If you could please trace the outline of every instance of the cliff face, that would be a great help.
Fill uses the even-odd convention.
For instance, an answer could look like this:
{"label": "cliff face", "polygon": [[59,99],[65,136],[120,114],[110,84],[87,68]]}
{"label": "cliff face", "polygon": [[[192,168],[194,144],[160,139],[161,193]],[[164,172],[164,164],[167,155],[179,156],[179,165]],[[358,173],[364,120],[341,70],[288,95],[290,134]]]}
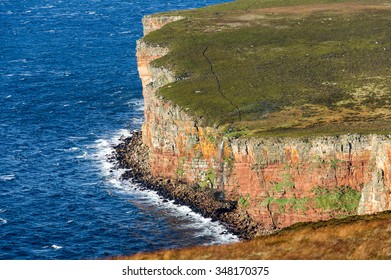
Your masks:
{"label": "cliff face", "polygon": [[[173,73],[163,68],[155,68],[150,65],[151,61],[166,54],[168,49],[146,45],[141,39],[137,47],[138,68],[142,82],[145,107],[145,120],[142,131],[144,144],[150,148],[150,162],[152,174],[157,177],[172,178],[198,184],[202,187],[211,187],[225,190],[226,198],[237,200],[239,205],[266,228],[287,226],[297,222],[313,221],[357,213],[362,214],[390,210],[391,174],[391,140],[389,136],[370,135],[366,136],[352,135],[313,137],[303,139],[270,137],[259,139],[227,139],[219,129],[201,126],[201,121],[188,115],[186,111],[157,96],[156,93],[160,86],[176,81]],[[172,21],[180,19],[180,17],[146,17],[143,21],[146,34]]]}

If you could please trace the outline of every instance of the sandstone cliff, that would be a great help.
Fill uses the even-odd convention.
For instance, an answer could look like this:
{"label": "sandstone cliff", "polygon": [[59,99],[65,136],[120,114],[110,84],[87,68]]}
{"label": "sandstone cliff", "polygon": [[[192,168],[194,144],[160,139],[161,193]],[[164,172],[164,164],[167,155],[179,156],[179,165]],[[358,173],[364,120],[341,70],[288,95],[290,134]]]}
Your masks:
{"label": "sandstone cliff", "polygon": [[[391,179],[391,136],[379,135],[346,135],[302,138],[270,137],[259,139],[229,138],[218,128],[203,126],[202,120],[194,118],[186,113],[186,108],[181,108],[162,98],[157,93],[159,87],[175,81],[175,75],[165,68],[155,68],[150,64],[153,60],[165,55],[170,50],[156,46],[150,46],[139,40],[137,47],[137,56],[139,72],[142,82],[145,107],[145,121],[142,129],[143,141],[150,151],[150,166],[154,176],[181,180],[207,188],[217,188],[225,191],[226,198],[238,201],[238,205],[265,228],[278,228],[285,227],[297,222],[313,221],[355,214],[367,214],[391,209],[390,203]],[[146,34],[160,28],[164,25],[181,17],[146,17],[143,21]]]}

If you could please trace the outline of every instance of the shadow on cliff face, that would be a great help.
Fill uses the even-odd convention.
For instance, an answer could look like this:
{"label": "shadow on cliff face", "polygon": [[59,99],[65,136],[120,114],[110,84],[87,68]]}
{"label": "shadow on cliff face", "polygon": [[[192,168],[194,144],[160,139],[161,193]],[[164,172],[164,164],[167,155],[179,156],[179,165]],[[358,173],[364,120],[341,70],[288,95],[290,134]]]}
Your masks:
{"label": "shadow on cliff face", "polygon": [[354,216],[343,219],[336,219],[327,221],[312,223],[303,223],[294,225],[270,236],[259,237],[249,241],[227,245],[190,248],[178,250],[172,250],[146,254],[139,254],[129,257],[118,257],[117,259],[149,260],[164,259],[182,259],[186,260],[195,259],[208,259],[212,260],[225,259],[247,259],[251,260],[260,259],[287,260],[293,260],[297,259],[306,260],[322,259],[326,260],[335,259],[350,260],[387,259],[391,259],[391,211],[387,211],[376,215]]}

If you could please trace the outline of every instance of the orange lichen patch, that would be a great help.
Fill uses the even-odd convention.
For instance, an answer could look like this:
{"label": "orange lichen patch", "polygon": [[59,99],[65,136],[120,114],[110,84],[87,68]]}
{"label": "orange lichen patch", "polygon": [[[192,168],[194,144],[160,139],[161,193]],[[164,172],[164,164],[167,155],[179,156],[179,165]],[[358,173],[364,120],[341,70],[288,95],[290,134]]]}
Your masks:
{"label": "orange lichen patch", "polygon": [[217,156],[216,151],[217,153],[216,147],[217,147],[215,135],[210,131],[207,130],[209,129],[200,129],[199,132],[199,137],[201,150],[204,158],[209,159],[210,159]]}
{"label": "orange lichen patch", "polygon": [[300,159],[298,150],[295,146],[293,149],[292,147],[291,156],[291,162],[292,164],[296,164],[300,163]]}
{"label": "orange lichen patch", "polygon": [[295,147],[293,147],[289,146],[285,148],[285,152],[287,160],[292,164],[296,164],[300,163],[300,159],[298,149]]}

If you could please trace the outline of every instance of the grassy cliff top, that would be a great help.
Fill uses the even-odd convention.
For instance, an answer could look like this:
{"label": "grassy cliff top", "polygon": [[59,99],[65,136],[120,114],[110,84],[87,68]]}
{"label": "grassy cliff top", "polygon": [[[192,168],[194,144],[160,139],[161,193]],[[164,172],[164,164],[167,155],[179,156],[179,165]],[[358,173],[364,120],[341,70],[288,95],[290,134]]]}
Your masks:
{"label": "grassy cliff top", "polygon": [[249,241],[226,245],[190,248],[173,250],[162,251],[153,253],[142,253],[129,257],[119,257],[119,259],[149,260],[154,259],[182,259],[186,260],[195,259],[209,259],[213,260],[222,259],[248,259],[252,260],[261,259],[272,259],[276,260],[293,259],[340,259],[344,260],[349,259],[391,259],[391,212],[384,212],[376,215],[358,216],[354,216],[338,220],[337,219],[313,223],[297,224],[283,230],[276,234],[262,237],[258,237]]}
{"label": "grassy cliff top", "polygon": [[177,81],[160,89],[159,94],[185,109],[190,114],[200,118],[205,124],[224,127],[234,135],[256,136],[267,135],[300,135],[358,133],[391,133],[391,1],[329,0],[240,0],[233,2],[190,11],[175,12],[176,15],[184,15],[184,19],[167,25],[145,37],[144,41],[150,44],[169,47],[169,54],[155,61],[154,65],[169,68],[175,73]]}

